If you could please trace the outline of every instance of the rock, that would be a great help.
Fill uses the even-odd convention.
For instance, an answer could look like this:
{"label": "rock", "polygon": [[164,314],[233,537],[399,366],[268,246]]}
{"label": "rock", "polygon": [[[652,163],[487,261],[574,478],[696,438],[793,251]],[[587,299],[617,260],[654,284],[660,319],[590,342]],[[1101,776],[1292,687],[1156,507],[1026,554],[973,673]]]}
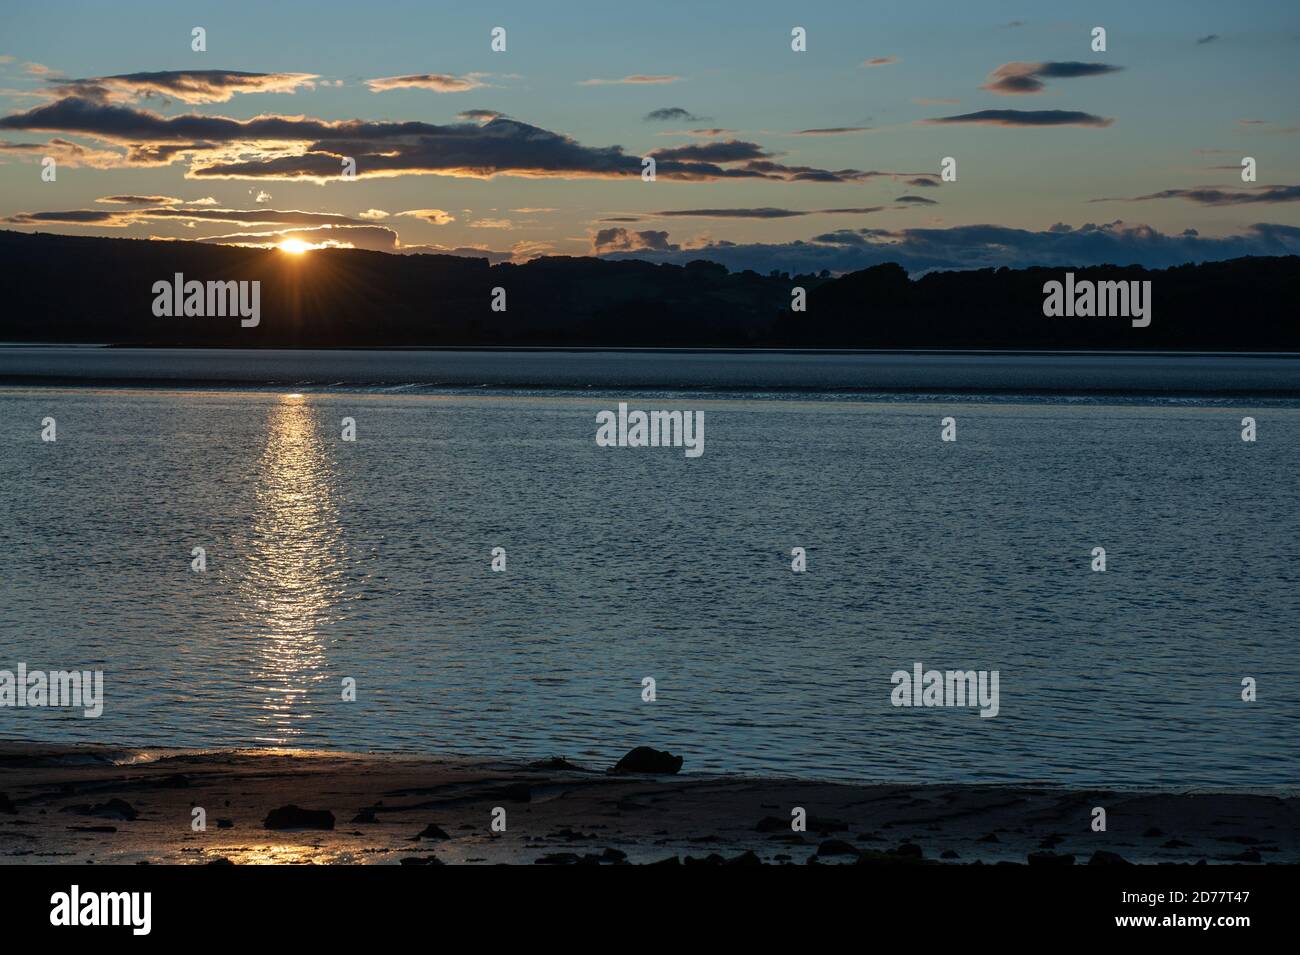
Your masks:
{"label": "rock", "polygon": [[335,826],[335,818],[332,812],[327,810],[308,810],[291,804],[272,810],[264,821],[264,828],[271,830],[304,829],[312,829],[333,830]]}
{"label": "rock", "polygon": [[1116,853],[1102,850],[1096,850],[1088,861],[1087,865],[1132,865]]}
{"label": "rock", "polygon": [[702,858],[697,858],[690,856],[686,856],[683,862],[684,865],[722,865],[725,861],[721,855],[716,853],[712,853]]}
{"label": "rock", "polygon": [[605,848],[601,854],[601,858],[606,862],[617,863],[625,861],[627,857],[625,852],[611,848]]}
{"label": "rock", "polygon": [[229,859],[225,857],[217,857],[210,860],[205,864],[210,865],[234,865],[234,863]]}
{"label": "rock", "polygon": [[919,860],[923,858],[923,851],[918,845],[911,843],[904,843],[893,849],[886,850],[891,854]]}
{"label": "rock", "polygon": [[352,824],[377,824],[378,820],[373,809],[369,808],[363,808],[355,815],[351,821]]}
{"label": "rock", "polygon": [[942,851],[940,858],[945,859],[959,859],[960,857],[956,851],[950,849]]}
{"label": "rock", "polygon": [[138,812],[129,804],[123,800],[114,797],[105,803],[95,805],[81,804],[65,807],[62,811],[103,818],[108,818],[126,821],[134,821],[138,816]]}
{"label": "rock", "polygon": [[881,852],[874,850],[864,850],[859,853],[856,865],[881,865],[886,866],[909,865],[920,865],[922,860],[918,857],[898,854],[890,852]]}
{"label": "rock", "polygon": [[560,852],[555,853],[550,853],[534,860],[534,864],[545,865],[566,865],[579,863],[581,859],[576,853]]}
{"label": "rock", "polygon": [[536,770],[584,772],[590,771],[561,757],[552,757],[546,760],[536,761],[528,764],[528,768]]}
{"label": "rock", "polygon": [[1000,843],[1000,840],[996,833],[989,833],[977,840],[979,843]]}
{"label": "rock", "polygon": [[407,857],[399,858],[399,864],[404,865],[443,865],[444,863],[439,859],[432,855],[427,856]]}
{"label": "rock", "polygon": [[0,813],[9,814],[17,814],[17,809],[15,805],[10,799],[7,793],[0,793]]}
{"label": "rock", "polygon": [[424,839],[432,839],[443,840],[450,839],[449,834],[436,824],[430,823],[420,833],[413,837],[412,841],[418,841]]}
{"label": "rock", "polygon": [[234,827],[233,820],[222,818],[217,818],[216,823],[218,829],[230,829]]}
{"label": "rock", "polygon": [[1049,852],[1028,853],[1027,861],[1029,865],[1073,865],[1075,862],[1075,856],[1071,854],[1057,854]]}
{"label": "rock", "polygon": [[679,773],[684,759],[665,751],[661,751],[645,746],[639,746],[627,753],[612,769],[612,773],[633,773],[661,775]]}
{"label": "rock", "polygon": [[819,844],[816,854],[820,856],[850,855],[856,857],[860,854],[858,849],[851,844],[843,840],[837,839],[828,839]]}
{"label": "rock", "polygon": [[752,850],[748,850],[725,862],[724,864],[730,866],[746,866],[763,865],[762,861]]}

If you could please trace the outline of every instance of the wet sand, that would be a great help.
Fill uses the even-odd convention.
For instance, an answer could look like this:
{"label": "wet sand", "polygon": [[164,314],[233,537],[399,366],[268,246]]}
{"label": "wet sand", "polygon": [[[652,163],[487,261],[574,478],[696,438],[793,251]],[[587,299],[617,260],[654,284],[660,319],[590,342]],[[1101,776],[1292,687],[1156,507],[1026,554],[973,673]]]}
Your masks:
{"label": "wet sand", "polygon": [[[1087,791],[1008,785],[852,785],[808,781],[690,775],[610,775],[607,769],[428,757],[259,750],[186,752],[0,742],[0,864],[275,863],[359,864],[466,863],[794,863],[913,865],[923,864],[1272,863],[1300,863],[1300,798],[1258,794]],[[267,829],[268,814],[286,805],[332,813],[334,829]],[[1107,811],[1107,832],[1091,831],[1092,809],[1099,805]],[[806,809],[807,831],[791,831],[791,809]],[[192,830],[195,806],[206,810],[206,831]],[[491,829],[496,808],[504,809],[505,832]]]}

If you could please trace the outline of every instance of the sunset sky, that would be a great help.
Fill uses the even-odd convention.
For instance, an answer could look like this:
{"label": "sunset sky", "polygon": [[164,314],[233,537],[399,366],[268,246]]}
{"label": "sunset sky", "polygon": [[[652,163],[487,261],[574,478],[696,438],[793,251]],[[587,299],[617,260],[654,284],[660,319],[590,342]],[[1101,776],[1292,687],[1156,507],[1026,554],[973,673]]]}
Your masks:
{"label": "sunset sky", "polygon": [[[630,255],[674,263],[709,257],[733,268],[845,270],[894,259],[913,269],[1106,261],[1155,265],[1300,250],[1300,6],[1293,2],[994,3],[720,2],[451,4],[425,3],[5,4],[0,10],[0,229],[276,245],[288,238],[401,253],[447,251],[520,261],[539,254]],[[958,181],[939,182],[940,160],[956,157]],[[641,181],[641,157],[656,156],[657,182]],[[807,29],[807,53],[790,50],[794,26]],[[1240,178],[1245,155],[1258,160],[1257,183]],[[1094,26],[1107,28],[1107,52],[1090,49]],[[57,159],[57,181],[41,181],[43,156]],[[492,52],[490,30],[506,28],[506,52]],[[206,28],[206,53],[190,49],[195,26]],[[357,180],[341,178],[343,156],[356,158]]]}

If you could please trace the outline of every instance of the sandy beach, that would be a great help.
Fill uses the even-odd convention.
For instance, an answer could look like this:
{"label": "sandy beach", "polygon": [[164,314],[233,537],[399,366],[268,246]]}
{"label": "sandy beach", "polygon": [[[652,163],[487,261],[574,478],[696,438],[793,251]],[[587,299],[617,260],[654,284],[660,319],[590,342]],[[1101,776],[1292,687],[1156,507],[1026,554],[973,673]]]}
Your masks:
{"label": "sandy beach", "polygon": [[[951,864],[1294,863],[1300,860],[1300,798],[1253,794],[1088,791],[1004,785],[856,785],[790,780],[690,775],[611,774],[608,767],[579,767],[562,760],[531,764],[431,757],[262,750],[188,752],[2,742],[0,746],[0,863],[191,864],[309,863],[314,864]],[[792,808],[806,810],[806,832],[791,831]],[[1092,810],[1106,808],[1106,832],[1091,830]],[[194,830],[195,808],[203,809],[207,829]]]}

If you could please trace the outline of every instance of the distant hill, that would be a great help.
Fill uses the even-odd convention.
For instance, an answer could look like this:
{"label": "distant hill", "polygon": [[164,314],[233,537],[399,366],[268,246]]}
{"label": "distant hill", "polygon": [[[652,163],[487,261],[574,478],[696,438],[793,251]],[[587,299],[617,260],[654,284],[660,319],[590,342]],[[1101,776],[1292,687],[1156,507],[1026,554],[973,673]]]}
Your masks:
{"label": "distant hill", "polygon": [[[1151,280],[1152,323],[1136,329],[1124,318],[1050,318],[1043,316],[1044,282],[1064,280],[1065,268],[930,273],[914,280],[898,265],[882,265],[841,276],[734,273],[706,260],[680,266],[574,257],[548,257],[517,265],[446,255],[401,255],[331,248],[298,255],[197,243],[82,237],[0,231],[0,338],[11,341],[96,342],[190,346],[289,347],[456,346],[684,346],[864,348],[1084,348],[1300,351],[1300,257],[1256,257],[1160,270],[1107,266],[1074,269],[1076,281]],[[155,317],[153,285],[179,272],[188,280],[260,280],[260,325],[244,329],[237,318]],[[791,312],[791,289],[807,289],[807,311]],[[505,288],[507,311],[492,311],[492,289]]]}

